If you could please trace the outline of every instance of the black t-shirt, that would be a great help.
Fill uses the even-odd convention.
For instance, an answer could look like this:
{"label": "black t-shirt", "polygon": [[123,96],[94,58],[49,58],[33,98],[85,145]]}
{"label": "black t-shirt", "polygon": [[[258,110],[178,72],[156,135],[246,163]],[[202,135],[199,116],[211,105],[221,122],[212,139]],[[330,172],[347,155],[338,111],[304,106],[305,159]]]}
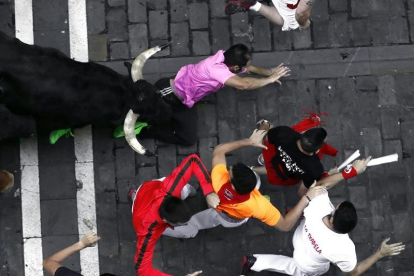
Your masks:
{"label": "black t-shirt", "polygon": [[303,180],[305,186],[309,188],[315,180],[320,180],[324,172],[323,167],[317,154],[310,156],[305,154],[300,151],[297,145],[297,141],[301,138],[302,135],[291,128],[286,126],[279,126],[268,131],[268,142],[275,145],[276,154],[271,161],[272,165],[279,177],[283,179],[292,178]]}
{"label": "black t-shirt", "polygon": [[55,276],[83,276],[80,273],[73,271],[65,267],[61,267],[57,269],[54,275]]}

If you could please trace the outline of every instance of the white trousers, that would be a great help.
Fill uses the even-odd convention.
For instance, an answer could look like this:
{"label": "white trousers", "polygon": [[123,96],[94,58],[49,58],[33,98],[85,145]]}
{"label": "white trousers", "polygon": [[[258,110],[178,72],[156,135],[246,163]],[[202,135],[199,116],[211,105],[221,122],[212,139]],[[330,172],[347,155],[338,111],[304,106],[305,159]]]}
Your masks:
{"label": "white trousers", "polygon": [[282,27],[282,31],[289,31],[294,30],[299,28],[299,25],[296,19],[296,9],[291,9],[286,5],[294,3],[297,1],[277,0],[272,0],[273,3],[276,8],[283,19],[284,23]]}
{"label": "white trousers", "polygon": [[316,272],[308,273],[300,270],[297,265],[295,261],[292,257],[289,257],[281,255],[259,254],[252,255],[257,258],[256,263],[252,266],[251,270],[258,272],[265,270],[268,271],[281,273],[289,275],[298,276],[317,276],[325,274],[329,270],[329,266],[322,266],[320,271]]}

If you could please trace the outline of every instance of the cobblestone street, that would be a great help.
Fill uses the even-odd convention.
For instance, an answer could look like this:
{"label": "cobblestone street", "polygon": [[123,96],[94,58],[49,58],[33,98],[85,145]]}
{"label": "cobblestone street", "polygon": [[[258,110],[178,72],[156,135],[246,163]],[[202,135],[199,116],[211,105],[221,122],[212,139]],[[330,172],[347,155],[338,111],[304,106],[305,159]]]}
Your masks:
{"label": "cobblestone street", "polygon": [[[292,69],[290,77],[281,79],[282,85],[275,84],[253,91],[241,91],[227,87],[205,98],[196,105],[198,120],[198,144],[191,147],[176,146],[153,140],[143,140],[143,145],[158,156],[150,157],[135,154],[124,139],[112,139],[113,128],[105,125],[92,127],[98,234],[101,238],[99,245],[99,271],[125,276],[136,275],[133,262],[136,251],[136,236],[131,219],[131,206],[127,199],[128,188],[148,180],[166,176],[189,154],[198,153],[210,171],[213,149],[217,144],[249,137],[259,119],[266,118],[274,125],[294,125],[300,121],[306,110],[329,113],[323,118],[328,135],[328,143],[340,151],[336,158],[323,157],[325,171],[340,164],[358,148],[363,156],[378,157],[398,152],[399,162],[368,168],[364,174],[339,184],[328,192],[334,204],[347,199],[355,204],[359,218],[357,227],[350,235],[356,246],[359,262],[377,250],[383,238],[391,237],[391,241],[406,243],[406,250],[399,256],[382,259],[363,275],[398,276],[414,276],[414,250],[413,246],[414,212],[414,141],[414,0],[317,0],[311,16],[312,26],[306,31],[282,32],[280,28],[254,12],[240,13],[229,17],[224,14],[224,0],[87,0],[89,59],[107,66],[124,75],[128,73],[122,62],[130,61],[149,47],[171,42],[170,46],[149,60],[144,69],[144,78],[153,83],[161,77],[174,76],[183,65],[193,63],[237,43],[243,43],[254,49],[252,64],[267,68],[283,63]],[[293,255],[292,237],[294,230],[284,234],[252,218],[247,224],[233,229],[217,228],[201,231],[196,238],[186,240],[163,237],[158,242],[154,256],[154,266],[166,273],[181,275],[203,269],[203,276],[238,275],[243,254],[255,253]],[[39,133],[38,138],[41,220],[44,257],[78,239],[74,138],[62,139],[55,145],[48,144],[48,133]],[[0,168],[15,173],[16,183],[11,192],[0,196],[0,276],[24,276],[24,263],[20,187],[22,167],[18,140],[0,142]],[[56,48],[69,55],[70,51],[67,0],[33,0],[34,44]],[[298,202],[297,187],[273,186],[262,176],[262,193],[270,196],[272,203],[285,215],[285,208],[291,208]],[[14,0],[0,0],[0,31],[15,37]],[[250,166],[257,166],[258,148],[244,148],[229,156],[228,163],[242,162]],[[197,196],[187,200],[195,212],[208,207],[200,191]],[[80,270],[80,256],[76,254],[65,263],[71,269]],[[332,265],[328,275],[342,275],[339,269]],[[279,275],[271,272],[260,272],[253,275]]]}

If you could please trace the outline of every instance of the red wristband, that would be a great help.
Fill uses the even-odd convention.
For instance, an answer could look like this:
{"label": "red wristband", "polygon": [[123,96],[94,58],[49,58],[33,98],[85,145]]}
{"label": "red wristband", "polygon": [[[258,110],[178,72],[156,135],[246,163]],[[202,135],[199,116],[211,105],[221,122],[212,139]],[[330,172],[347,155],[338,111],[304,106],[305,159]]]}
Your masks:
{"label": "red wristband", "polygon": [[346,167],[341,173],[344,178],[347,179],[354,177],[358,174],[356,170],[353,166],[349,166],[351,167]]}

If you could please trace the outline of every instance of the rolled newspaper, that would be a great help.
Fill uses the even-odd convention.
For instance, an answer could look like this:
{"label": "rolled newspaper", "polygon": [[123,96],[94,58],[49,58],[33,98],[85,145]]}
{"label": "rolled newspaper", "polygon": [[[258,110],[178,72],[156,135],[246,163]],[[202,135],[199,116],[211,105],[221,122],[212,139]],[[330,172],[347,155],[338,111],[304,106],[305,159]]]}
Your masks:
{"label": "rolled newspaper", "polygon": [[398,161],[398,154],[396,153],[394,154],[393,154],[385,156],[379,158],[371,159],[367,164],[367,166],[373,166],[388,163],[394,162]]}
{"label": "rolled newspaper", "polygon": [[349,164],[359,157],[360,155],[360,151],[358,150],[356,151],[340,165],[337,169],[338,171],[344,168]]}

